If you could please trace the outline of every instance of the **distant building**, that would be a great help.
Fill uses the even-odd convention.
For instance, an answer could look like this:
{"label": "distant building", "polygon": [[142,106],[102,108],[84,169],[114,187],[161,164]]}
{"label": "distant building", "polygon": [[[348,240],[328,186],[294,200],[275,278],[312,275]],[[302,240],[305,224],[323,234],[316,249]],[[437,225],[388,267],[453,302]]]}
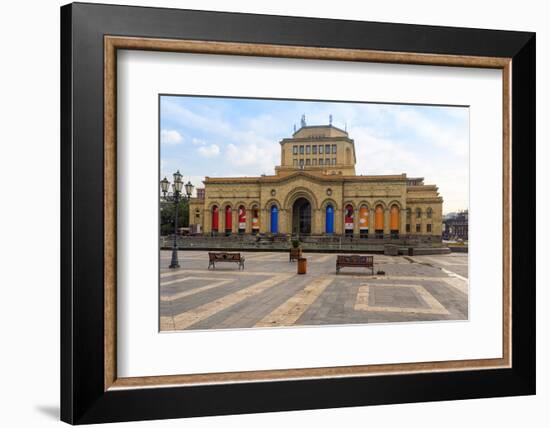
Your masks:
{"label": "distant building", "polygon": [[[307,126],[303,117],[302,125],[291,137],[280,140],[281,164],[275,167],[275,174],[256,177],[205,177],[203,189],[197,189],[197,197],[190,200],[190,224],[201,225],[197,229],[206,234],[259,234],[341,235],[368,238],[396,238],[410,236],[426,236],[441,239],[442,231],[442,208],[443,198],[439,195],[437,186],[424,184],[423,178],[409,177],[405,174],[387,175],[355,175],[356,155],[354,140],[350,138],[347,132],[332,125]],[[368,160],[376,163],[376,158]]]}
{"label": "distant building", "polygon": [[448,214],[444,217],[443,223],[444,227],[443,234],[443,239],[448,240],[459,240],[468,241],[468,210],[464,210],[456,213],[452,213]]}

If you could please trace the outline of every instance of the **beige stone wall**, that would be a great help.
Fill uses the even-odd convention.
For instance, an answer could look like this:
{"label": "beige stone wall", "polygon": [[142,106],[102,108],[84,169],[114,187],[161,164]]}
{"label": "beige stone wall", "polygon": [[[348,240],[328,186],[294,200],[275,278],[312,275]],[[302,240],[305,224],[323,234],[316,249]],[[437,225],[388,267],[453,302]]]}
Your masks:
{"label": "beige stone wall", "polygon": [[245,207],[246,213],[246,232],[250,234],[252,220],[251,211],[255,206],[260,207],[260,186],[259,182],[253,183],[240,183],[234,179],[232,182],[210,184],[206,179],[205,186],[206,190],[203,208],[204,214],[203,231],[207,234],[211,232],[212,218],[212,206],[217,205],[219,209],[219,233],[224,232],[226,228],[225,213],[226,207],[231,207],[232,233],[238,233],[238,209],[241,205]]}
{"label": "beige stone wall", "polygon": [[204,218],[204,201],[196,198],[191,198],[189,201],[189,225],[201,225],[201,230],[203,230]]}
{"label": "beige stone wall", "polygon": [[[317,160],[321,159],[330,161],[329,166],[324,161],[322,166],[326,169],[347,167],[349,169],[354,169],[355,161],[354,142],[347,139],[306,140],[284,140],[281,143],[281,167],[298,167],[300,159],[304,159],[304,168],[313,167],[321,167],[318,162],[315,166],[313,163],[313,159]],[[312,146],[317,146],[317,153],[313,154]],[[300,146],[304,146],[304,153],[300,154]],[[319,153],[319,146],[323,146],[323,154]],[[332,165],[332,158],[336,158],[336,165]],[[336,145],[336,153],[333,153],[333,145]],[[296,146],[298,153],[294,154],[294,146]],[[326,152],[326,146],[330,147],[328,155]],[[294,159],[298,160],[298,165],[294,165]],[[308,145],[310,152],[306,153]],[[307,165],[308,158],[310,161],[310,165]]]}
{"label": "beige stone wall", "polygon": [[[356,162],[354,141],[349,138],[347,133],[334,127],[324,126],[302,128],[294,134],[292,138],[283,139],[280,143],[281,147],[281,162],[280,167],[276,167],[277,173],[288,168],[296,169],[300,168],[300,161],[303,161],[303,168],[320,172],[326,174],[355,175],[355,166]],[[333,153],[333,146],[336,146],[336,153]],[[318,163],[321,158],[323,162],[323,166]],[[319,149],[322,145],[323,153],[321,154]],[[316,149],[316,154],[313,153],[313,145]],[[325,151],[328,145],[330,152]],[[303,146],[303,153],[299,150]],[[297,153],[294,152],[294,146],[297,150]],[[336,163],[332,164],[334,158]]]}
{"label": "beige stone wall", "polygon": [[[442,211],[443,199],[439,196],[436,185],[425,185],[423,186],[412,186],[408,187],[407,196],[407,206],[411,211],[410,221],[412,234],[431,235],[440,236],[442,233],[442,222],[443,218]],[[420,228],[420,232],[417,232],[417,224]],[[431,225],[431,232],[428,231],[429,225]]]}
{"label": "beige stone wall", "polygon": [[[312,225],[312,234],[323,234],[325,230],[325,212],[327,204],[332,204],[335,210],[334,221],[335,234],[344,234],[344,207],[350,203],[354,208],[354,234],[359,235],[359,210],[362,205],[367,205],[369,212],[369,233],[374,234],[374,214],[376,206],[381,205],[384,211],[384,234],[390,234],[390,211],[393,204],[399,208],[399,234],[406,234],[406,223],[411,224],[410,235],[442,235],[442,198],[438,195],[436,186],[417,186],[412,190],[406,183],[406,176],[354,177],[316,177],[301,172],[290,176],[282,176],[258,177],[255,183],[230,179],[224,183],[210,183],[206,180],[206,196],[202,206],[203,231],[210,234],[211,228],[211,210],[213,205],[217,205],[220,211],[219,232],[225,232],[225,207],[230,206],[232,210],[232,233],[238,233],[238,206],[243,205],[247,211],[246,222],[246,233],[251,233],[252,209],[257,206],[259,211],[261,233],[270,233],[270,211],[273,204],[277,205],[279,213],[278,231],[282,234],[292,233],[292,212],[294,202],[302,196],[311,203]],[[407,208],[411,209],[411,217],[407,220]],[[190,208],[195,211],[196,202],[192,201]],[[415,216],[417,207],[421,210],[420,217]],[[420,232],[415,231],[417,222],[420,226]],[[427,230],[431,223],[431,233]]]}

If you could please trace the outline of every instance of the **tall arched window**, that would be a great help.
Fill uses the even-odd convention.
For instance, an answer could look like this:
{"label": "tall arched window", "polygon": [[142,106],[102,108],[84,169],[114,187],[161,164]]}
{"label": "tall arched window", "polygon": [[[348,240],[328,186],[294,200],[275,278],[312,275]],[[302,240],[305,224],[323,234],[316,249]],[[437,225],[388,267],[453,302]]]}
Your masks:
{"label": "tall arched window", "polygon": [[334,233],[334,209],[332,205],[328,204],[326,208],[325,225],[325,233],[330,234]]}
{"label": "tall arched window", "polygon": [[271,206],[270,214],[270,232],[274,234],[278,233],[278,208],[275,204]]}
{"label": "tall arched window", "polygon": [[212,232],[217,233],[219,229],[219,210],[217,205],[214,205],[212,208],[212,222],[211,226]]}
{"label": "tall arched window", "polygon": [[416,219],[420,219],[421,217],[421,209],[419,208],[418,207],[415,211],[415,215]]}
{"label": "tall arched window", "polygon": [[225,209],[225,231],[226,235],[227,235],[231,234],[232,230],[232,211],[231,206],[227,205]]}
{"label": "tall arched window", "polygon": [[399,207],[395,204],[391,206],[390,213],[390,231],[391,237],[395,239],[399,237],[400,213]]}
{"label": "tall arched window", "polygon": [[362,238],[366,238],[368,237],[369,225],[369,213],[368,208],[365,204],[360,207],[359,214],[359,223],[360,237]]}
{"label": "tall arched window", "polygon": [[383,238],[384,228],[384,209],[381,205],[377,205],[375,209],[375,229],[376,237],[379,238]]}
{"label": "tall arched window", "polygon": [[426,211],[426,216],[429,221],[426,225],[426,233],[431,234],[432,232],[432,225],[431,221],[433,213],[432,208],[430,207],[428,207]]}
{"label": "tall arched window", "polygon": [[240,205],[238,209],[238,232],[242,234],[243,233],[245,232],[246,226],[246,210],[244,206]]}

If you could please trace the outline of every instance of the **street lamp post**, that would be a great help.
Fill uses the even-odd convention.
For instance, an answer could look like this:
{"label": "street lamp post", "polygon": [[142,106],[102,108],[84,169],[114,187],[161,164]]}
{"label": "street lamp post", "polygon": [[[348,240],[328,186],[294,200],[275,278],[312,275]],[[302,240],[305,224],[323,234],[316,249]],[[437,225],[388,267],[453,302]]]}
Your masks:
{"label": "street lamp post", "polygon": [[[169,194],[170,183],[166,177],[160,181],[161,191],[163,195],[162,197],[165,202],[173,202],[175,210],[174,221],[174,230],[171,262],[168,268],[179,268],[178,256],[177,252],[178,248],[177,238],[178,224],[178,210],[179,202],[183,199],[189,201],[194,187],[189,180],[184,186],[182,179],[182,176],[179,171],[173,174],[174,181],[172,184],[173,193]],[[182,188],[185,188],[185,195],[182,191]]]}

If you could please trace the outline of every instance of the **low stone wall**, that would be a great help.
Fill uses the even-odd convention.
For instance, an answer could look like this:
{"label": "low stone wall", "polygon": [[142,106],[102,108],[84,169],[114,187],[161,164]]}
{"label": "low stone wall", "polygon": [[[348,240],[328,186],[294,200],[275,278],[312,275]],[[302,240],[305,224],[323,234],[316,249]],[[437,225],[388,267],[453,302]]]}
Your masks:
{"label": "low stone wall", "polygon": [[412,254],[406,253],[413,256],[428,255],[448,254],[452,253],[451,252],[450,248],[446,247],[440,247],[438,248],[434,247],[430,248],[424,247],[416,247],[412,248]]}
{"label": "low stone wall", "polygon": [[[392,255],[413,255],[446,254],[450,253],[449,248],[443,246],[440,240],[428,238],[408,239],[394,239],[387,237],[383,239],[335,236],[325,237],[315,237],[310,236],[301,238],[301,246],[304,252],[349,253],[376,253]],[[255,251],[289,251],[292,240],[289,236],[269,236],[233,235],[228,237],[222,236],[213,237],[201,236],[178,236],[178,250]],[[161,237],[160,248],[166,250],[172,248],[172,237]]]}

